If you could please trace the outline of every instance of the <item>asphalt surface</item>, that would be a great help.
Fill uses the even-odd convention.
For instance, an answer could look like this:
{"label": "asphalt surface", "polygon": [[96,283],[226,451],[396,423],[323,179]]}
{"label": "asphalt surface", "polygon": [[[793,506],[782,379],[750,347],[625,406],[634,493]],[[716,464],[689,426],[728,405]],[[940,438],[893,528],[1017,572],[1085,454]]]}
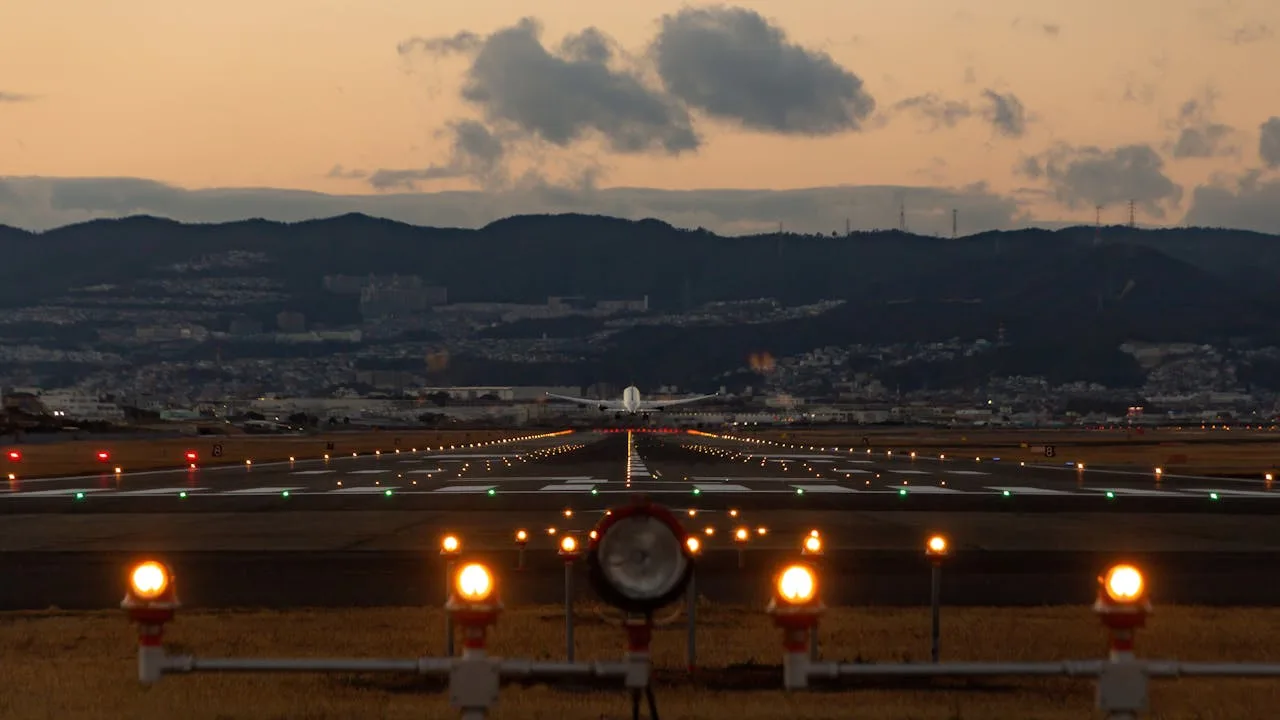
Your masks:
{"label": "asphalt surface", "polygon": [[378,509],[553,509],[567,505],[605,508],[639,492],[662,502],[682,504],[694,497],[703,508],[908,510],[1123,511],[1280,513],[1280,494],[1264,478],[1222,478],[1142,472],[1111,468],[1075,468],[1071,463],[1027,464],[995,458],[913,457],[909,452],[809,449],[752,444],[681,434],[582,433],[528,443],[439,452],[404,452],[267,464],[26,480],[19,477],[0,487],[0,513],[133,511],[138,512]]}
{"label": "asphalt surface", "polygon": [[[129,563],[154,556],[173,565],[187,607],[272,607],[436,604],[444,595],[445,562],[438,552],[440,538],[451,532],[463,540],[465,556],[489,560],[501,573],[508,604],[561,602],[565,565],[553,549],[565,532],[585,534],[605,513],[640,492],[671,508],[706,545],[698,566],[698,589],[712,601],[760,604],[766,600],[771,577],[783,563],[797,558],[802,536],[820,528],[827,552],[818,559],[829,604],[927,604],[930,566],[922,552],[930,533],[946,532],[955,550],[943,565],[943,595],[948,604],[1009,605],[1088,603],[1098,574],[1112,560],[1138,561],[1147,570],[1156,603],[1231,605],[1280,603],[1280,585],[1264,581],[1280,559],[1280,528],[1272,514],[1279,505],[1265,482],[1023,465],[992,459],[962,459],[749,445],[699,435],[573,434],[540,443],[427,454],[406,453],[258,466],[12,482],[0,502],[0,610],[113,608],[120,600]],[[518,569],[513,534],[519,528],[531,533],[523,571]],[[751,539],[741,546],[731,539],[735,528],[747,528]],[[578,562],[578,592],[590,594]]]}

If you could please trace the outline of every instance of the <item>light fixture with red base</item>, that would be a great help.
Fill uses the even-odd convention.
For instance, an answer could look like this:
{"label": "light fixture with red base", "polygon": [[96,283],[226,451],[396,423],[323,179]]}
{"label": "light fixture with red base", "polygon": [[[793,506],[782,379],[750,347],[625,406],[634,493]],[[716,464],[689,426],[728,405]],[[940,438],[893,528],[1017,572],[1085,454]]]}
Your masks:
{"label": "light fixture with red base", "polygon": [[1129,564],[1116,564],[1098,578],[1097,598],[1093,607],[1108,631],[1109,661],[1103,665],[1097,684],[1097,706],[1108,713],[1110,718],[1135,718],[1147,708],[1148,689],[1148,674],[1144,665],[1136,660],[1133,652],[1136,630],[1145,626],[1145,622],[1152,609],[1148,595],[1145,577],[1137,567]]}
{"label": "light fixture with red base", "polygon": [[449,599],[446,604],[446,612],[462,631],[462,661],[454,665],[450,673],[450,698],[452,706],[459,709],[464,717],[484,717],[498,699],[500,686],[499,665],[487,661],[486,636],[488,628],[495,624],[502,608],[497,592],[495,579],[489,568],[480,563],[465,563],[452,576]]}
{"label": "light fixture with red base", "polygon": [[120,605],[138,627],[138,669],[140,683],[150,685],[159,681],[164,669],[165,655],[163,647],[163,633],[165,624],[173,620],[176,610],[180,606],[171,572],[165,565],[149,559],[136,565],[130,570],[126,594]]}
{"label": "light fixture with red base", "polygon": [[778,576],[775,582],[774,593],[766,610],[774,618],[774,624],[783,630],[784,660],[784,686],[788,689],[799,689],[807,686],[810,662],[810,634],[815,632],[819,619],[826,609],[818,595],[817,574],[811,566],[797,563],[787,566]]}

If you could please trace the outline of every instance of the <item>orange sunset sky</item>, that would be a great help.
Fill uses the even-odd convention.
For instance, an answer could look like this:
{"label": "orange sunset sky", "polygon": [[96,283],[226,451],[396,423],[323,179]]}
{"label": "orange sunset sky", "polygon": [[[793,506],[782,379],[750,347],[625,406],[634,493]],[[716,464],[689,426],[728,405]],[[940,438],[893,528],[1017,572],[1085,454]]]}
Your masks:
{"label": "orange sunset sky", "polygon": [[[949,207],[958,207],[972,229],[1093,219],[1095,204],[1115,223],[1127,219],[1127,200],[1137,201],[1139,222],[1224,224],[1280,231],[1280,193],[1271,175],[1280,158],[1280,88],[1280,4],[1273,1],[1105,0],[760,0],[721,5],[656,2],[340,0],[43,0],[6,6],[0,20],[0,223],[39,228],[95,217],[142,212],[193,220],[324,215],[355,209],[422,223],[480,224],[506,212],[577,209],[656,217],[733,232],[786,225],[806,230],[895,225],[902,203],[922,232],[949,232]],[[633,188],[687,191],[736,189],[797,192],[741,194],[641,193]],[[450,199],[435,192],[473,190]]]}

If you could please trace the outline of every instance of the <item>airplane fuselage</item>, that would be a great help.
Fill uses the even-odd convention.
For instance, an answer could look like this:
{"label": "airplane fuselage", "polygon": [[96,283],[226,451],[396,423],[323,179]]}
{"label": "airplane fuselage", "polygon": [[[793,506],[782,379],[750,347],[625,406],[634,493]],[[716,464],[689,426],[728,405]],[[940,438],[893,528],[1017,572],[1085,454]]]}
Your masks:
{"label": "airplane fuselage", "polygon": [[628,413],[635,413],[640,410],[641,402],[641,397],[638,388],[634,386],[628,386],[623,392],[621,403],[623,410]]}

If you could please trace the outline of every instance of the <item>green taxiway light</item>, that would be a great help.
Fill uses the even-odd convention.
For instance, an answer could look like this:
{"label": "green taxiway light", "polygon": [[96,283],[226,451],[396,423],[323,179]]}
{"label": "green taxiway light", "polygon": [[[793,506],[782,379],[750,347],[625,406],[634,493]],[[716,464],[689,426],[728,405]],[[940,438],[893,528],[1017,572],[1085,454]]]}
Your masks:
{"label": "green taxiway light", "polygon": [[75,499],[78,500],[83,500],[85,497],[85,493],[81,492],[76,492],[75,495]]}
{"label": "green taxiway light", "polygon": [[1011,492],[1008,490],[1004,490],[1003,489],[1002,494],[1005,498],[1011,496]]}
{"label": "green taxiway light", "polygon": [[1105,496],[1109,499],[1114,499],[1116,494],[1112,491],[1107,491]]}
{"label": "green taxiway light", "polygon": [[803,495],[804,493],[804,489],[802,488],[796,488],[796,494],[799,495]]}
{"label": "green taxiway light", "polygon": [[282,497],[289,497],[290,494],[288,490],[286,490],[282,492]]}
{"label": "green taxiway light", "polygon": [[1215,501],[1219,499],[1219,494],[1215,492],[1211,492],[1209,496],[1210,499]]}
{"label": "green taxiway light", "polygon": [[598,495],[599,491],[595,488],[593,487],[590,491],[592,495]]}
{"label": "green taxiway light", "polygon": [[181,491],[179,495],[180,498],[186,498],[187,496],[187,492],[185,491]]}
{"label": "green taxiway light", "polygon": [[392,495],[392,489],[388,489],[384,491],[384,495],[388,497]]}
{"label": "green taxiway light", "polygon": [[695,488],[691,491],[693,495],[699,495],[701,492],[700,488]]}
{"label": "green taxiway light", "polygon": [[496,490],[492,488],[491,488],[487,490],[487,495],[492,496],[496,495]]}
{"label": "green taxiway light", "polygon": [[899,495],[904,497],[906,496],[908,491],[904,488],[900,489],[899,489],[898,493]]}

